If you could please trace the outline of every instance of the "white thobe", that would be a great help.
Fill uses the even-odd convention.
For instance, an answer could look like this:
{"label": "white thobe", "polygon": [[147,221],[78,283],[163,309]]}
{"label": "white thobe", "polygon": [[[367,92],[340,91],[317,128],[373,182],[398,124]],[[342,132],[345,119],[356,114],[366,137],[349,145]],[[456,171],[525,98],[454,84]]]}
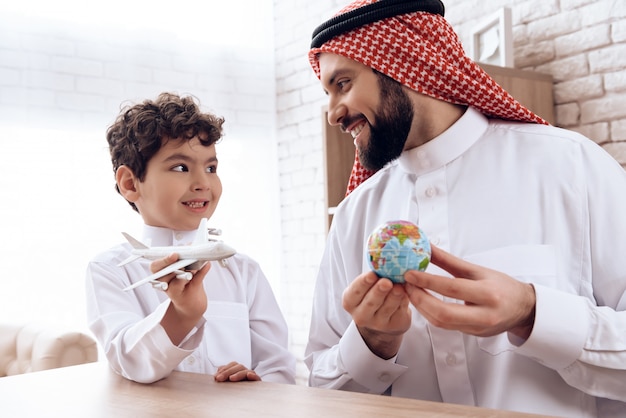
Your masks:
{"label": "white thobe", "polygon": [[[333,220],[316,285],[306,362],[311,371],[309,385],[462,404],[569,417],[626,416],[626,347],[626,174],[620,165],[598,145],[576,133],[549,126],[488,119],[471,107],[462,118],[438,137],[421,146],[408,151],[363,183],[339,205]],[[342,292],[353,279],[369,269],[365,255],[367,237],[378,225],[391,220],[407,220],[418,224],[434,245],[472,262],[501,271],[521,281],[532,283],[536,291],[536,315],[532,335],[523,343],[504,333],[490,338],[480,338],[431,326],[413,307],[412,323],[395,358],[383,361],[368,350],[350,317],[341,306]],[[431,263],[427,271],[447,275]]]}
{"label": "white thobe", "polygon": [[[154,289],[149,283],[126,292],[122,289],[150,275],[150,260],[140,259],[120,267],[119,263],[128,257],[132,248],[126,243],[97,256],[88,264],[86,282],[88,324],[103,349],[109,363],[114,370],[128,379],[148,383],[165,377],[175,370],[211,374],[215,374],[217,367],[236,361],[255,371],[265,381],[284,383],[295,383],[295,358],[288,350],[287,326],[270,286],[259,265],[247,256],[239,254],[227,259],[226,266],[214,261],[203,282],[208,299],[208,307],[201,320],[177,347],[173,344],[160,323],[170,303],[167,293]],[[155,246],[186,245],[193,241],[196,231],[178,232],[163,228],[144,226],[143,242]]]}

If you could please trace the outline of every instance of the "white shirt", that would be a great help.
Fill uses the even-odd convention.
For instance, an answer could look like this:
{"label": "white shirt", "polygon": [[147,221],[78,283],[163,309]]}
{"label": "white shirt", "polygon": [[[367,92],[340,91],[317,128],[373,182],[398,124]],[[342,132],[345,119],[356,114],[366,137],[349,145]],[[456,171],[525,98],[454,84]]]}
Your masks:
{"label": "white shirt", "polygon": [[[255,371],[265,381],[284,383],[295,383],[295,358],[287,349],[288,339],[287,326],[267,280],[257,263],[245,255],[239,254],[227,259],[226,268],[218,262],[212,262],[211,268],[203,282],[208,299],[208,307],[202,319],[179,346],[174,346],[160,323],[170,302],[165,292],[154,289],[149,283],[129,291],[122,291],[125,287],[148,276],[150,261],[143,258],[118,268],[118,264],[130,255],[130,244],[122,244],[97,256],[88,264],[86,280],[87,312],[89,327],[103,348],[110,365],[116,372],[129,379],[148,384],[167,376],[174,370],[210,374],[214,374],[219,366],[235,361]],[[180,232],[144,225],[143,243],[155,246],[186,245],[192,242],[197,231]]]}
{"label": "white shirt", "polygon": [[[489,120],[471,107],[460,120],[432,141],[406,152],[361,185],[340,204],[334,216],[316,285],[306,362],[311,371],[309,383],[314,386],[380,394],[389,390],[395,396],[570,417],[626,416],[626,348],[626,172],[605,150],[578,134],[546,125]],[[531,336],[519,346],[512,344],[506,333],[486,339],[432,327],[413,307],[412,324],[396,357],[386,361],[369,352],[348,313],[341,308],[342,292],[357,275],[369,270],[365,256],[367,237],[376,226],[391,220],[409,220],[419,225],[434,244],[469,261],[507,273],[518,280],[533,283],[536,290],[536,318]],[[431,264],[427,271],[448,275]]]}

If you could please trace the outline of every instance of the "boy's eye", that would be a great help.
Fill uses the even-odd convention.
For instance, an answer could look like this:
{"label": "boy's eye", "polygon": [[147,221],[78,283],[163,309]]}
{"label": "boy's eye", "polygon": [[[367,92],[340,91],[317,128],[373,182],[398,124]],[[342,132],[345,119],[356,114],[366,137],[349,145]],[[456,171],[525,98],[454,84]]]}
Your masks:
{"label": "boy's eye", "polygon": [[180,164],[173,167],[172,166],[172,171],[183,172],[187,172],[188,170],[187,166],[183,164]]}
{"label": "boy's eye", "polygon": [[215,165],[211,165],[213,166],[208,166],[206,169],[207,173],[216,173],[217,169],[217,166]]}

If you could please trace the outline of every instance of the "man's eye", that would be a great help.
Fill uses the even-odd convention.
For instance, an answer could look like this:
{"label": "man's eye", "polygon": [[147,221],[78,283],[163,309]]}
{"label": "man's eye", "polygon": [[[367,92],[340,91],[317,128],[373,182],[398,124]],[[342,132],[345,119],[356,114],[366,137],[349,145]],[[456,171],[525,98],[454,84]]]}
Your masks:
{"label": "man's eye", "polygon": [[337,85],[340,90],[344,90],[348,85],[349,84],[349,80],[341,80],[337,82]]}
{"label": "man's eye", "polygon": [[187,172],[188,170],[187,166],[183,164],[180,164],[173,167],[172,166],[172,171],[183,172]]}

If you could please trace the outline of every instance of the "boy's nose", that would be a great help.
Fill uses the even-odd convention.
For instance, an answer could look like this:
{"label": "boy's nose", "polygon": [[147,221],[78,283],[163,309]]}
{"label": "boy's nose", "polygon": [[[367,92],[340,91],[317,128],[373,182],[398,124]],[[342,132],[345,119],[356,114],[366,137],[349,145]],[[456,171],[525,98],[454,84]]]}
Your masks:
{"label": "boy's nose", "polygon": [[192,184],[192,188],[195,192],[196,191],[206,190],[210,188],[210,181],[207,174],[205,173],[201,173],[203,174],[198,174],[194,176]]}

